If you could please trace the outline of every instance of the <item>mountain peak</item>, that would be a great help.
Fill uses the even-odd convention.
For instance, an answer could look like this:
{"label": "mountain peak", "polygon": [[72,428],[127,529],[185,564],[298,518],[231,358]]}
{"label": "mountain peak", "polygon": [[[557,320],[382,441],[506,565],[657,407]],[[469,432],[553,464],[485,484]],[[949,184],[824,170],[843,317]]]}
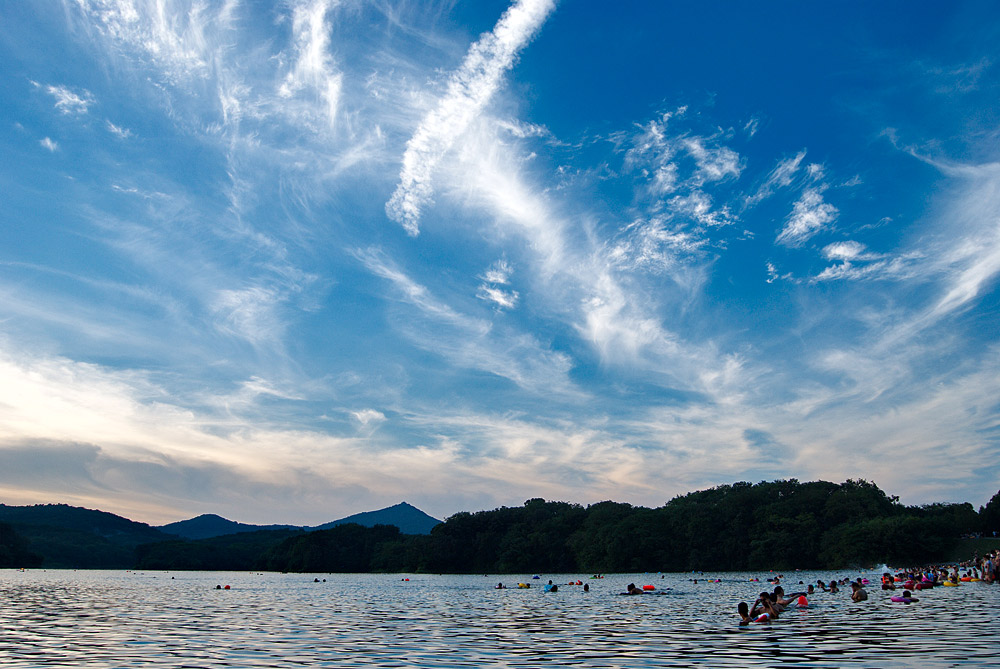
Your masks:
{"label": "mountain peak", "polygon": [[355,523],[367,527],[371,527],[375,525],[393,525],[399,528],[402,534],[429,534],[432,527],[442,522],[404,501],[379,510],[360,513],[310,528],[314,530],[325,529],[347,523]]}

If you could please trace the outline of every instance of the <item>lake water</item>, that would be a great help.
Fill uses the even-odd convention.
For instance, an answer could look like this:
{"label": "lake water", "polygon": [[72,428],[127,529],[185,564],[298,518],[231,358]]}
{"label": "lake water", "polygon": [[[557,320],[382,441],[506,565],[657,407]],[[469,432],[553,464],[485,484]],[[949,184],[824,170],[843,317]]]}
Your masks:
{"label": "lake water", "polygon": [[[873,584],[868,602],[851,604],[848,589],[836,594],[817,593],[808,609],[787,611],[773,624],[739,628],[735,608],[739,600],[753,601],[768,585],[763,574],[705,574],[696,585],[691,574],[615,574],[598,581],[581,574],[545,575],[527,591],[515,587],[530,576],[262,574],[214,572],[26,571],[0,570],[0,667],[630,667],[719,666],[906,667],[1000,666],[1000,586],[976,583],[915,593],[921,601],[913,605],[894,604]],[[797,589],[798,581],[866,576],[878,583],[878,572],[795,572],[782,579],[787,592]],[[618,595],[629,582],[653,585],[666,594],[627,597]],[[580,578],[591,587],[561,585],[558,593],[544,593],[541,584],[550,579],[559,584]],[[498,580],[515,588],[495,591]],[[722,577],[723,583],[707,583],[709,577]],[[215,590],[216,585],[231,585],[231,590]]]}

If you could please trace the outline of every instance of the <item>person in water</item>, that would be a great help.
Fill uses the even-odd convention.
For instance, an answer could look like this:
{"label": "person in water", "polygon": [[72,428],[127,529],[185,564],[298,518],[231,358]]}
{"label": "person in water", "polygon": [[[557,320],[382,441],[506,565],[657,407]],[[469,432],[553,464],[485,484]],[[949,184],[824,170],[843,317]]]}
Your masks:
{"label": "person in water", "polygon": [[868,598],[868,594],[864,588],[860,584],[856,582],[851,583],[852,590],[851,599],[853,602],[857,602],[866,601]]}
{"label": "person in water", "polygon": [[[838,586],[836,581],[835,580],[831,580],[829,586],[829,592],[830,592],[835,594],[839,592]],[[826,590],[826,588],[823,589]]]}
{"label": "person in water", "polygon": [[779,611],[784,611],[789,605],[796,604],[799,598],[806,595],[806,592],[797,592],[791,593],[786,596],[783,590],[783,586],[779,586],[775,587],[771,599],[775,607]]}
{"label": "person in water", "polygon": [[636,586],[633,582],[627,585],[627,591],[622,594],[631,595],[639,595],[644,594],[644,591]]}
{"label": "person in water", "polygon": [[759,597],[754,606],[749,613],[750,618],[757,622],[762,622],[774,620],[778,618],[779,612],[771,600],[770,594],[766,592],[761,592]]}

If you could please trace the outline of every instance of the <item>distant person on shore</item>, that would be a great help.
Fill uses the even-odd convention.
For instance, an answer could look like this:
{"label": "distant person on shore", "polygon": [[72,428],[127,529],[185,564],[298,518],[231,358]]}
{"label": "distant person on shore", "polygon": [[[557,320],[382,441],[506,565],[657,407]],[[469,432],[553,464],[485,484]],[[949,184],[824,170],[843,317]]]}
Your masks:
{"label": "distant person on shore", "polygon": [[853,602],[857,602],[866,601],[868,598],[868,594],[864,588],[860,584],[856,582],[851,582],[852,591],[851,598]]}

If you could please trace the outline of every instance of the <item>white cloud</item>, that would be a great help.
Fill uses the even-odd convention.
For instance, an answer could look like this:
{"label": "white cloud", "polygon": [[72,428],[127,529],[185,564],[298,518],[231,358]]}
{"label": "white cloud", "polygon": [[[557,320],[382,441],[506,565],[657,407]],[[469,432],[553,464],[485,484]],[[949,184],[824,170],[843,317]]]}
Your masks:
{"label": "white cloud", "polygon": [[478,288],[477,295],[478,298],[495,304],[497,308],[510,309],[516,307],[519,297],[518,291],[506,291],[495,286],[483,284]]}
{"label": "white cloud", "polygon": [[341,98],[342,75],[334,70],[332,57],[329,52],[330,42],[330,27],[326,20],[328,13],[338,4],[336,0],[302,0],[293,6],[292,27],[293,39],[296,58],[293,66],[287,74],[278,91],[280,97],[288,100],[304,90],[311,90],[324,101],[327,121],[331,126],[335,123]]}
{"label": "white cloud", "polygon": [[716,227],[728,225],[735,221],[727,207],[713,209],[712,198],[701,190],[695,190],[683,196],[678,195],[667,202],[667,208],[673,214],[691,219],[701,225],[709,227]]}
{"label": "white cloud", "polygon": [[513,309],[517,304],[519,297],[519,292],[512,290],[507,290],[501,287],[509,283],[512,269],[505,259],[500,259],[487,270],[482,277],[483,281],[477,292],[477,298],[493,303],[497,308],[506,309]]}
{"label": "white cloud", "polygon": [[834,260],[853,260],[861,257],[865,250],[865,245],[855,241],[847,241],[830,244],[823,249],[823,255],[829,259]]}
{"label": "white cloud", "polygon": [[714,147],[706,147],[703,138],[693,137],[684,141],[684,146],[696,162],[697,168],[694,178],[699,183],[718,181],[739,177],[743,168],[741,159],[738,153],[724,146]]}
{"label": "white cloud", "polygon": [[56,99],[55,106],[62,114],[71,115],[81,115],[87,113],[88,109],[95,101],[93,96],[88,90],[84,89],[79,93],[74,92],[65,86],[55,86],[51,85],[46,87],[46,91]]}
{"label": "white cloud", "polygon": [[686,231],[681,226],[671,225],[663,217],[655,217],[650,219],[635,221],[624,230],[622,240],[612,246],[609,252],[609,258],[616,267],[631,270],[645,269],[658,273],[675,269],[678,265],[703,249],[707,243],[704,238]]}
{"label": "white cloud", "polygon": [[370,424],[380,423],[386,421],[386,416],[381,412],[374,409],[364,409],[351,412],[351,415],[360,423],[364,426],[368,426]]}
{"label": "white cloud", "polygon": [[284,327],[277,313],[280,296],[274,289],[254,286],[242,289],[223,289],[216,291],[211,307],[218,318],[216,326],[220,331],[240,337],[252,343],[275,342],[279,340]]}
{"label": "white cloud", "polygon": [[816,188],[807,188],[793,206],[793,210],[786,220],[785,226],[776,239],[777,243],[792,247],[799,246],[806,241],[823,230],[836,219],[838,212],[837,208],[824,201],[821,191]]}
{"label": "white cloud", "polygon": [[512,271],[510,264],[504,259],[500,259],[493,264],[484,274],[482,278],[486,283],[503,284],[508,284]]}
{"label": "white cloud", "polygon": [[106,126],[109,132],[121,139],[127,139],[132,137],[133,135],[132,131],[126,128],[121,127],[113,123],[109,120],[106,121]]}
{"label": "white cloud", "polygon": [[504,14],[491,32],[472,45],[462,65],[450,78],[445,96],[440,100],[436,108],[426,115],[407,144],[399,184],[386,205],[387,216],[403,225],[410,235],[418,235],[421,210],[431,199],[433,192],[432,178],[439,162],[482,110],[501,85],[502,75],[512,67],[518,54],[528,43],[554,8],[553,0],[518,0]]}
{"label": "white cloud", "polygon": [[58,148],[58,144],[49,137],[46,137],[39,141],[40,145],[51,152],[55,152]]}
{"label": "white cloud", "polygon": [[815,181],[822,179],[825,175],[826,170],[824,166],[820,164],[812,163],[806,167],[809,178]]}
{"label": "white cloud", "polygon": [[806,155],[806,151],[802,150],[793,157],[781,160],[768,176],[756,193],[746,198],[745,202],[747,206],[752,206],[769,197],[778,189],[789,186],[798,170],[802,161]]}
{"label": "white cloud", "polygon": [[[388,280],[407,304],[417,308],[416,318],[412,313],[399,322],[399,328],[414,344],[448,360],[459,368],[484,371],[507,379],[529,392],[568,396],[580,396],[568,376],[572,363],[568,356],[545,346],[532,335],[508,330],[495,331],[491,322],[464,314],[437,297],[425,286],[412,279],[380,250],[356,250],[355,255],[369,271]],[[516,298],[497,294],[498,306],[505,307],[504,300],[514,307]]]}

